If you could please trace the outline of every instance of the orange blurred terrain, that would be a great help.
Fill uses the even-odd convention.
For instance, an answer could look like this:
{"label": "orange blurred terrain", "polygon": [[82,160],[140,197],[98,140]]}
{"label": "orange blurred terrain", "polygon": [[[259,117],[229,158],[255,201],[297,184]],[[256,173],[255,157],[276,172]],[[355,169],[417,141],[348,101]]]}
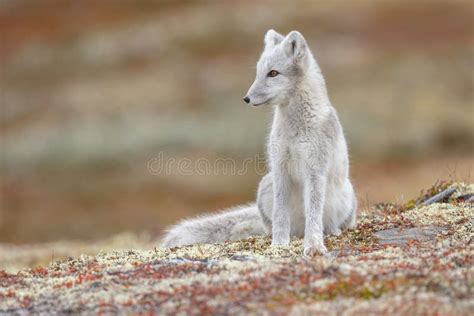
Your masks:
{"label": "orange blurred terrain", "polygon": [[142,1],[22,1],[0,1],[0,91],[1,95],[0,136],[0,242],[20,244],[73,239],[89,240],[103,238],[125,231],[148,232],[157,237],[165,226],[183,217],[254,200],[259,175],[251,169],[240,175],[217,174],[185,175],[181,173],[152,174],[147,166],[150,159],[164,152],[167,157],[214,160],[223,157],[240,163],[246,158],[264,154],[265,139],[271,115],[269,109],[252,109],[242,104],[241,97],[253,80],[255,63],[262,48],[262,36],[269,27],[284,33],[296,28],[306,36],[325,74],[331,98],[341,117],[352,155],[352,175],[362,208],[379,201],[403,201],[442,178],[470,182],[474,159],[473,57],[474,9],[471,1],[391,1],[303,2],[297,4],[275,1],[204,2]]}

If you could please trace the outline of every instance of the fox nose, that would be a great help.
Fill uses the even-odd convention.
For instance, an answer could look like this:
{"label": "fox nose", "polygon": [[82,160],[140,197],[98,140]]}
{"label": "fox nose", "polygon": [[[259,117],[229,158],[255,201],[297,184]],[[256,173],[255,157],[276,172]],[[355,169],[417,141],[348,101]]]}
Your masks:
{"label": "fox nose", "polygon": [[248,104],[250,102],[250,98],[247,96],[246,96],[242,99]]}

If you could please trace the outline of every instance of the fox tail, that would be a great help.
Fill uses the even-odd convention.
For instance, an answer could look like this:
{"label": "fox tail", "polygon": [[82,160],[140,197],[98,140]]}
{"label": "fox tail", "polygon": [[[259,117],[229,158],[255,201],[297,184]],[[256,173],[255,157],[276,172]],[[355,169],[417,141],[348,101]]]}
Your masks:
{"label": "fox tail", "polygon": [[227,209],[219,213],[203,215],[196,218],[186,219],[180,222],[168,229],[162,241],[162,247],[171,247],[201,243],[221,243],[227,241],[233,241],[243,239],[255,235],[262,235],[267,233],[263,223],[258,209],[255,204],[250,204]]}

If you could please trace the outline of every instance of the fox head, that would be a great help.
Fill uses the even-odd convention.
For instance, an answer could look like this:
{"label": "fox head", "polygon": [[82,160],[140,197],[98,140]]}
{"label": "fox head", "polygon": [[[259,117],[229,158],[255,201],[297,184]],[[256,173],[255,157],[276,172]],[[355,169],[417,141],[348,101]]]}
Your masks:
{"label": "fox head", "polygon": [[270,30],[266,33],[264,42],[265,46],[262,54],[257,64],[255,80],[249,89],[246,96],[243,98],[245,102],[256,106],[266,104],[270,104],[274,105],[286,103],[291,97],[297,85],[305,77],[313,58],[305,40],[302,34],[297,31],[290,32],[286,37],[273,30]]}

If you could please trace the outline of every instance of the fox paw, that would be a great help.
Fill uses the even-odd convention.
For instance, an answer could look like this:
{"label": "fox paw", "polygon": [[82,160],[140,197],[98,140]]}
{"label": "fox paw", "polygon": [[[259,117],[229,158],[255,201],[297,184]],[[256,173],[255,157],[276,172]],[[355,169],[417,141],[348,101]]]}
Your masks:
{"label": "fox paw", "polygon": [[308,257],[313,257],[319,255],[323,255],[327,253],[328,252],[326,247],[325,247],[323,243],[321,243],[317,245],[306,246],[304,247],[303,256]]}
{"label": "fox paw", "polygon": [[272,241],[271,246],[272,247],[282,247],[289,246],[289,241]]}
{"label": "fox paw", "polygon": [[331,231],[329,231],[328,235],[340,236],[342,233],[341,229],[340,228],[336,228]]}
{"label": "fox paw", "polygon": [[274,234],[272,237],[272,244],[271,242],[272,247],[284,246],[288,246],[290,242],[290,239],[289,234]]}

